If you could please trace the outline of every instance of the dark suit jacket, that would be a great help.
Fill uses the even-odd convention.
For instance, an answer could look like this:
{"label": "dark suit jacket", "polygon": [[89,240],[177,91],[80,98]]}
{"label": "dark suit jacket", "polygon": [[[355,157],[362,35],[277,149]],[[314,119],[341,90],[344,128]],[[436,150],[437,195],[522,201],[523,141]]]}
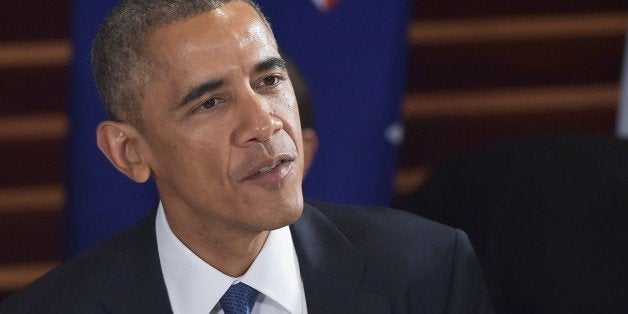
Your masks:
{"label": "dark suit jacket", "polygon": [[[478,262],[466,236],[463,232],[404,212],[381,208],[343,207],[327,204],[305,204],[303,214],[291,229],[299,260],[309,313],[488,313],[492,312]],[[1,313],[170,313],[171,309],[158,258],[153,213],[138,225],[55,269],[0,305]]]}

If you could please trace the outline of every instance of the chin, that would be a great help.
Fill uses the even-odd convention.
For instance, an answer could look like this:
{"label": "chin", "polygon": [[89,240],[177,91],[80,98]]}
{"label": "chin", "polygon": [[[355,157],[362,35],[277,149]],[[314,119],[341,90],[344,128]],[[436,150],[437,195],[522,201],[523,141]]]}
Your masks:
{"label": "chin", "polygon": [[303,209],[303,199],[301,194],[299,197],[283,201],[270,208],[265,209],[266,214],[261,217],[260,221],[263,226],[261,226],[264,231],[268,231],[278,229],[292,224],[298,220],[302,213]]}

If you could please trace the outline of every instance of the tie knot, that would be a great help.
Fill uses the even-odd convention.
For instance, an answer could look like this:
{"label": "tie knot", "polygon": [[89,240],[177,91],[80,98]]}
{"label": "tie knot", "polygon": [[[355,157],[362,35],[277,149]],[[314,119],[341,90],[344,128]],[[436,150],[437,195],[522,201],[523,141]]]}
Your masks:
{"label": "tie knot", "polygon": [[253,288],[241,282],[230,286],[230,287],[221,298],[219,302],[225,314],[250,314],[259,292]]}

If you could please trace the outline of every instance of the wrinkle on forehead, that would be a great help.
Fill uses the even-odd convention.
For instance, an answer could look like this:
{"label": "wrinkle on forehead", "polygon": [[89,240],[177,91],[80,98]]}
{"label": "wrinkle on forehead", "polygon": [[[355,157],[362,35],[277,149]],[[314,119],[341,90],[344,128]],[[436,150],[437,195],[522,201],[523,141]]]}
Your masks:
{"label": "wrinkle on forehead", "polygon": [[[233,27],[232,21],[236,19],[247,19],[246,24],[248,27],[246,32],[244,34],[247,36],[241,36],[240,41],[241,45],[245,46],[257,41],[262,42],[267,42],[276,47],[276,43],[274,37],[272,37],[272,31],[268,25],[264,22],[257,12],[253,11],[249,6],[250,11],[252,11],[253,15],[236,15],[234,11],[224,7],[228,5],[226,5],[212,10],[213,17],[223,25],[229,25]],[[238,5],[247,5],[245,4],[239,3]],[[270,34],[270,38],[266,37]]]}
{"label": "wrinkle on forehead", "polygon": [[270,32],[265,24],[261,23],[255,23],[254,24],[252,20],[248,25],[246,36],[240,37],[240,48],[243,48],[249,45],[256,44],[270,44],[276,48],[276,44],[273,38],[269,36]]}
{"label": "wrinkle on forehead", "polygon": [[173,90],[174,95],[180,96],[194,86],[209,79],[228,79],[229,73],[235,73],[240,71],[247,72],[253,69],[254,64],[266,58],[277,55],[277,44],[269,27],[255,11],[246,4],[238,2],[231,2],[221,7],[205,13],[159,27],[148,37],[148,45],[152,58],[159,67],[158,73],[155,78],[165,83],[166,87]]}
{"label": "wrinkle on forehead", "polygon": [[[163,40],[170,42],[178,42],[182,45],[167,46],[156,41],[152,42],[152,46],[161,52],[162,56],[174,53],[185,54],[214,50],[218,51],[232,45],[242,50],[251,45],[260,46],[269,45],[277,50],[277,44],[268,25],[264,23],[257,13],[250,8],[250,12],[239,14],[244,12],[232,10],[229,4],[193,18],[173,23],[189,23],[198,24],[193,27],[196,31],[190,32],[190,28],[179,28],[166,26],[157,30],[162,36],[151,36],[152,38],[159,37]],[[204,32],[210,32],[215,35],[203,36]],[[199,19],[205,19],[204,23]]]}

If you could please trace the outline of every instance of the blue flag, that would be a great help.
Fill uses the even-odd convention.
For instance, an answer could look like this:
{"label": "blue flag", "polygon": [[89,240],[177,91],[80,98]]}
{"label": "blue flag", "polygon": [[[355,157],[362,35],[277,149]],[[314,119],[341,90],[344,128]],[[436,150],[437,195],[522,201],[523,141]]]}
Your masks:
{"label": "blue flag", "polygon": [[298,65],[308,84],[320,143],[320,147],[304,183],[305,197],[350,204],[389,204],[392,196],[392,183],[398,147],[402,133],[399,121],[402,98],[405,88],[406,50],[406,31],[409,14],[409,4],[407,0],[299,0],[291,1],[259,0],[258,3],[269,20],[282,50]]}
{"label": "blue flag", "polygon": [[154,183],[136,184],[115,169],[98,149],[96,143],[96,128],[99,122],[106,118],[105,112],[91,73],[90,54],[92,42],[105,16],[115,5],[118,1],[110,0],[75,0],[73,8],[73,17],[72,34],[74,46],[74,54],[71,71],[70,127],[67,184],[68,195],[66,217],[66,256],[70,257],[139,220],[152,208],[156,208],[158,199]]}

